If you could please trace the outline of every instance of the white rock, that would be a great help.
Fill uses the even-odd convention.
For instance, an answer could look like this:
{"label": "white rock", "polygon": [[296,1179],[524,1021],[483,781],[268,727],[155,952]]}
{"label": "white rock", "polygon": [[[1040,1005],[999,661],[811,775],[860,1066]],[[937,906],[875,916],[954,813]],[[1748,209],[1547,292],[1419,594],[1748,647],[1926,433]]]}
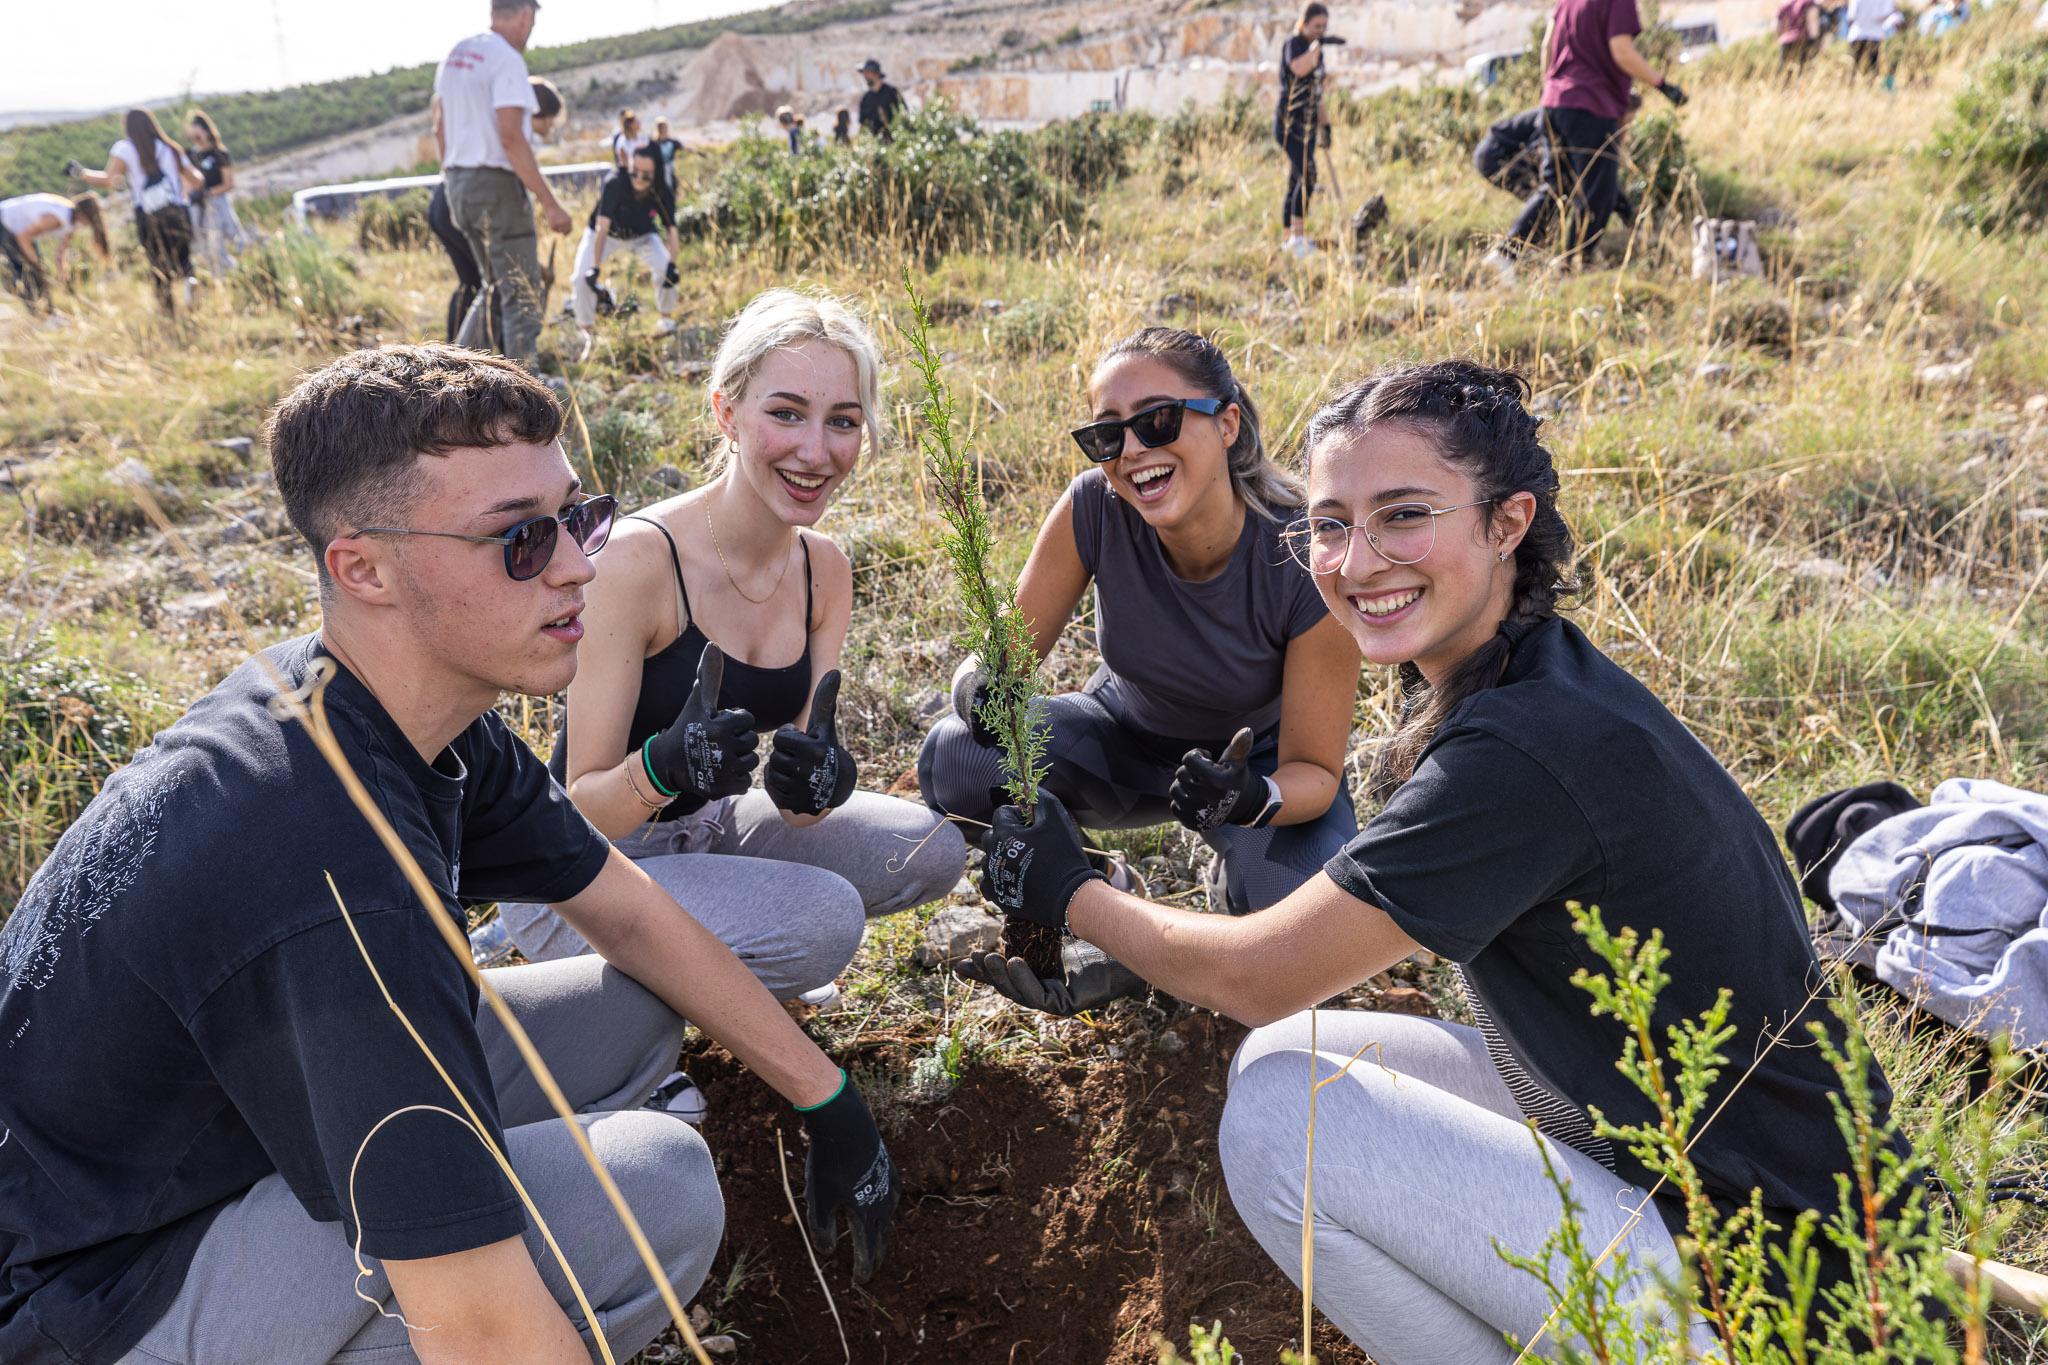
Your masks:
{"label": "white rock", "polygon": [[136,458],[130,457],[121,461],[112,471],[112,476],[119,482],[144,489],[153,493],[161,491],[161,487],[149,469]]}
{"label": "white rock", "polygon": [[1733,365],[1723,362],[1702,362],[1694,372],[1696,378],[1703,380],[1725,380],[1733,374]]}
{"label": "white rock", "polygon": [[1839,560],[1825,557],[1815,557],[1799,561],[1792,569],[1793,575],[1798,578],[1823,581],[1838,581],[1846,579],[1849,575],[1848,567]]}
{"label": "white rock", "polygon": [[1932,387],[1959,387],[1970,382],[1974,366],[1974,359],[1966,359],[1958,362],[1925,366],[1917,372],[1916,378],[1922,385]]}
{"label": "white rock", "polygon": [[2048,520],[2048,507],[2031,507],[2019,511],[2016,515],[2017,520],[2023,522],[2035,522]]}
{"label": "white rock", "polygon": [[1000,947],[1002,940],[1002,921],[975,906],[952,906],[938,912],[926,927],[923,938],[913,949],[913,962],[922,967],[938,967],[965,959],[974,951],[991,951]]}
{"label": "white rock", "polygon": [[2027,399],[2022,409],[2023,415],[2031,419],[2038,419],[2048,414],[2048,394],[2035,394]]}

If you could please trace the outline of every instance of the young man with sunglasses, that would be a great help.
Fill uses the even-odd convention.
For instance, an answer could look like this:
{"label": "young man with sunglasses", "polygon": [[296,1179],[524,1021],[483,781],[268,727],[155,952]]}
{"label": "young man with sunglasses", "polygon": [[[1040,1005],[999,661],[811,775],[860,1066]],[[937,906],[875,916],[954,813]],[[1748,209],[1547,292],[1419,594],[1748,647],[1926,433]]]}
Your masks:
{"label": "young man with sunglasses", "polygon": [[[1132,829],[1177,822],[1212,848],[1211,905],[1240,915],[1281,901],[1341,848],[1357,827],[1342,777],[1357,676],[1357,648],[1325,610],[1311,578],[1290,561],[1279,535],[1301,507],[1300,485],[1263,450],[1256,406],[1215,343],[1182,329],[1148,328],[1118,342],[1098,361],[1088,384],[1094,419],[1072,433],[1094,467],[1074,480],[1045,520],[1018,585],[1018,607],[1031,622],[1038,657],[1049,655],[1091,585],[1102,667],[1083,690],[1046,699],[1049,769],[1044,784],[1087,829]],[[972,659],[955,677],[955,710],[929,733],[919,759],[920,789],[935,809],[986,824],[1003,798],[996,740],[979,715],[987,690]],[[973,976],[1027,1004],[1067,1012],[1094,1007],[1143,984],[1097,954],[1070,957],[1062,980],[1039,977],[1023,963],[981,960]],[[1141,887],[1120,868],[1111,873],[1121,890]]]}
{"label": "young man with sunglasses", "polygon": [[[308,377],[279,405],[266,431],[278,491],[320,563],[322,628],[247,662],[111,778],[38,872],[0,938],[0,1357],[13,1365],[367,1361],[584,1363],[595,1335],[485,1138],[489,1136],[561,1245],[617,1360],[639,1351],[667,1322],[659,1296],[574,1141],[431,919],[483,901],[514,898],[551,902],[602,954],[489,974],[533,1041],[685,1302],[704,1277],[721,1236],[724,1210],[703,1140],[677,1117],[640,1107],[673,1065],[687,1016],[801,1109],[811,1139],[806,1192],[814,1232],[830,1246],[839,1205],[852,1217],[858,1274],[881,1258],[897,1182],[862,1099],[735,957],[591,827],[492,709],[500,694],[552,695],[575,674],[582,594],[614,515],[610,497],[584,497],[558,442],[561,415],[548,391],[511,362],[437,344],[354,352]],[[341,755],[440,894],[422,906],[302,724],[269,708],[279,691],[319,689]]]}
{"label": "young man with sunglasses", "polygon": [[[601,282],[602,267],[611,247],[638,258],[656,281],[657,335],[667,335],[675,329],[673,315],[678,303],[679,271],[674,259],[679,246],[671,201],[662,186],[655,148],[650,144],[636,148],[629,164],[608,177],[579,244],[574,271],[572,305],[586,357],[591,349],[600,296],[610,299]],[[657,223],[664,235],[656,236]]]}

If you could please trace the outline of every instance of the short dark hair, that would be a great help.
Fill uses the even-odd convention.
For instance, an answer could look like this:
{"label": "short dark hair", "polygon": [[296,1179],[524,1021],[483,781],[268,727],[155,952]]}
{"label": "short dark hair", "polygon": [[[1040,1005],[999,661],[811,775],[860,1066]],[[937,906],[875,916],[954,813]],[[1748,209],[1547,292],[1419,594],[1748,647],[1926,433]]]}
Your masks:
{"label": "short dark hair", "polygon": [[535,118],[549,118],[559,115],[564,104],[557,88],[543,77],[530,77],[530,85],[535,96],[538,107],[534,114]]}
{"label": "short dark hair", "polygon": [[351,352],[304,376],[271,413],[264,430],[274,481],[292,524],[322,559],[321,583],[327,589],[324,552],[330,540],[362,526],[401,522],[420,491],[419,457],[521,442],[541,445],[558,438],[562,411],[548,388],[511,360],[447,344],[385,346]]}

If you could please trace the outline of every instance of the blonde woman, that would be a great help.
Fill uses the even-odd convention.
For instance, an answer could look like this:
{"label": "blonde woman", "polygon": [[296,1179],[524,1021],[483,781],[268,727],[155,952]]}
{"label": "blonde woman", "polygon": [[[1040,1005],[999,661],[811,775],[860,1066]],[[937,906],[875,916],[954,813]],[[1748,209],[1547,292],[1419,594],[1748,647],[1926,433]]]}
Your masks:
{"label": "blonde woman", "polygon": [[[857,950],[865,919],[930,901],[953,887],[965,865],[960,833],[920,804],[857,790],[855,762],[835,734],[838,669],[852,609],[852,568],[834,540],[812,529],[880,432],[879,346],[868,328],[837,299],[776,288],[754,299],[729,326],[708,381],[725,452],[716,479],[621,520],[587,598],[579,666],[551,766],[585,815],[747,963],[769,989],[783,999],[831,983]],[[512,905],[502,911],[511,937],[532,961],[588,951],[582,939],[547,907]]]}

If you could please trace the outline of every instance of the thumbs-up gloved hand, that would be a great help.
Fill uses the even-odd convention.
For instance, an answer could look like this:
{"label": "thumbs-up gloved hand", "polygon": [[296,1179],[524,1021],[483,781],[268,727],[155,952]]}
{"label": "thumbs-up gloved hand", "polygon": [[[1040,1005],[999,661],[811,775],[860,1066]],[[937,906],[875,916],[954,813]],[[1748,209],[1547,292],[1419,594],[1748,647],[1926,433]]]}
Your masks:
{"label": "thumbs-up gloved hand", "polygon": [[814,695],[807,730],[784,726],[771,735],[772,752],[764,771],[764,786],[777,807],[794,815],[815,816],[847,802],[856,787],[857,765],[852,755],[836,740],[836,702],[842,674],[834,668],[821,677]]}
{"label": "thumbs-up gloved hand", "polygon": [[1188,751],[1169,788],[1168,800],[1177,820],[1189,829],[1204,833],[1223,825],[1250,825],[1269,805],[1268,781],[1252,771],[1248,759],[1254,736],[1248,727],[1239,730],[1216,760],[1199,748]]}
{"label": "thumbs-up gloved hand", "polygon": [[650,737],[642,747],[643,764],[650,779],[663,794],[693,798],[700,804],[709,799],[738,795],[750,785],[752,771],[759,764],[755,719],[746,710],[720,710],[718,704],[725,659],[716,645],[707,644],[700,659],[697,683],[672,725]]}

